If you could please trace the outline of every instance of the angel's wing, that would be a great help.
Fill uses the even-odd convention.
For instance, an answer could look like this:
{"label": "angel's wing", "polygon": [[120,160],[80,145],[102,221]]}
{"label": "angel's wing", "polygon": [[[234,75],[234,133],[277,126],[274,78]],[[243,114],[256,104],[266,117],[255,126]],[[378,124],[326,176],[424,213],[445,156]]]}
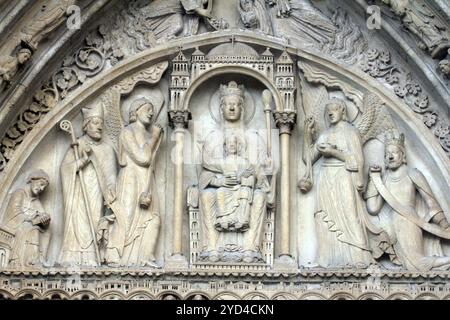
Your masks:
{"label": "angel's wing", "polygon": [[398,129],[395,124],[385,105],[376,94],[369,93],[364,96],[364,110],[361,116],[355,120],[354,125],[359,129],[363,143],[363,144],[372,139],[378,138],[384,134],[385,131]]}
{"label": "angel's wing", "polygon": [[315,121],[315,127],[316,135],[319,136],[326,128],[324,117],[325,108],[326,104],[329,99],[329,95],[327,90],[325,86],[320,84],[312,84],[305,80],[306,81],[302,81],[302,93],[303,107],[305,114],[305,118],[313,117]]}
{"label": "angel's wing", "polygon": [[118,151],[119,139],[120,133],[124,126],[124,122],[122,118],[120,107],[120,93],[114,90],[110,89],[105,92],[101,97],[102,102],[105,114],[105,130],[112,143],[115,150]]}

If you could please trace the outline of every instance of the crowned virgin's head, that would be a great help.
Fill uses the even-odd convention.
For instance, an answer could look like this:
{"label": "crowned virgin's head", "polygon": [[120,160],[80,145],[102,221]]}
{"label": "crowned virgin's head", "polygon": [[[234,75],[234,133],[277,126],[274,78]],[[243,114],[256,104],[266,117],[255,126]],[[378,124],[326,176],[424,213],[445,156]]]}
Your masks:
{"label": "crowned virgin's head", "polygon": [[223,117],[226,121],[235,122],[240,121],[243,113],[244,105],[244,86],[240,85],[233,81],[232,81],[225,85],[221,85],[220,90],[220,107]]}

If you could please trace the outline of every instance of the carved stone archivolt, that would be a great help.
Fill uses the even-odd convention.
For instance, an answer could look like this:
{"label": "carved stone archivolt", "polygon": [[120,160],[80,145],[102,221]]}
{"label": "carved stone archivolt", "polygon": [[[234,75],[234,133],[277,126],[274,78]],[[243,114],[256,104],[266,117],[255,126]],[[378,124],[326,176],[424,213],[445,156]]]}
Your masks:
{"label": "carved stone archivolt", "polygon": [[[343,9],[330,12],[308,0],[280,1],[236,1],[234,15],[221,16],[224,6],[214,1],[177,1],[130,2],[112,7],[119,12],[90,31],[80,47],[62,61],[61,65],[19,111],[14,122],[1,125],[5,132],[0,148],[0,297],[11,299],[391,299],[449,298],[450,256],[448,127],[441,107],[423,84],[395,63],[388,50],[367,48],[366,35]],[[23,41],[35,49],[59,25],[49,17],[65,19],[62,10],[36,17],[36,24]],[[1,76],[6,85],[13,86],[12,77],[26,63],[28,51],[23,49],[16,58],[6,59]],[[434,55],[444,42],[430,39],[435,36],[404,8],[403,19],[410,18],[409,29],[428,30],[427,49]]]}

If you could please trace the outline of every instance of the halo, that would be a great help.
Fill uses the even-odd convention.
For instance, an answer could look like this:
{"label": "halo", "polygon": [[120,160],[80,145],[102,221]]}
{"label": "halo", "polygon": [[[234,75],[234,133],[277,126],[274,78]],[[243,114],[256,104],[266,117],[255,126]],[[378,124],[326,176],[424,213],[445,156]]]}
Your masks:
{"label": "halo", "polygon": [[[244,108],[243,110],[244,122],[247,126],[253,119],[255,115],[255,111],[256,111],[254,99],[252,95],[248,91],[244,90]],[[209,108],[210,114],[213,120],[219,125],[222,121],[222,117],[220,109],[220,88],[210,97]]]}

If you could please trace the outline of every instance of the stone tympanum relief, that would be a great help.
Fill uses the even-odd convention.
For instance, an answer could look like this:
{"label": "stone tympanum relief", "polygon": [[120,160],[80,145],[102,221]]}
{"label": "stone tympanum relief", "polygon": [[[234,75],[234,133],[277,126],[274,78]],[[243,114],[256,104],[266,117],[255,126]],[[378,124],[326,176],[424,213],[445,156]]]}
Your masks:
{"label": "stone tympanum relief", "polygon": [[[51,221],[50,215],[45,211],[40,200],[40,196],[45,190],[50,182],[49,176],[42,170],[36,170],[29,173],[25,185],[13,192],[6,208],[2,221],[1,229],[2,235],[10,235],[10,252],[6,259],[9,260],[9,266],[18,268],[35,267],[42,266],[45,260],[45,254],[42,250],[40,242],[40,234],[45,232]],[[3,261],[2,266],[8,265],[8,261]]]}
{"label": "stone tympanum relief", "polygon": [[[226,2],[207,0],[135,1],[112,3],[108,9],[115,14],[92,25],[81,45],[62,61],[46,83],[39,83],[13,122],[6,125],[0,147],[0,283],[18,295],[13,282],[4,281],[4,273],[26,272],[28,278],[21,283],[22,288],[39,283],[35,296],[43,296],[49,287],[75,298],[85,294],[94,298],[210,298],[307,297],[312,286],[332,297],[373,289],[367,279],[375,275],[388,281],[375,291],[386,296],[405,288],[400,284],[414,282],[407,294],[420,289],[418,277],[437,283],[447,278],[450,266],[447,139],[449,134],[435,100],[410,72],[394,64],[385,47],[367,51],[366,34],[344,10],[327,8],[328,2],[304,0],[237,0]],[[66,19],[65,8],[76,1],[65,1],[59,6],[54,2],[34,15],[35,22],[22,30],[21,47],[15,47],[16,57],[0,60],[1,86],[14,86],[13,79],[46,39]],[[437,58],[445,47],[444,31],[424,19],[427,14],[408,2],[388,2],[399,13],[410,31],[423,37],[424,48]]]}

